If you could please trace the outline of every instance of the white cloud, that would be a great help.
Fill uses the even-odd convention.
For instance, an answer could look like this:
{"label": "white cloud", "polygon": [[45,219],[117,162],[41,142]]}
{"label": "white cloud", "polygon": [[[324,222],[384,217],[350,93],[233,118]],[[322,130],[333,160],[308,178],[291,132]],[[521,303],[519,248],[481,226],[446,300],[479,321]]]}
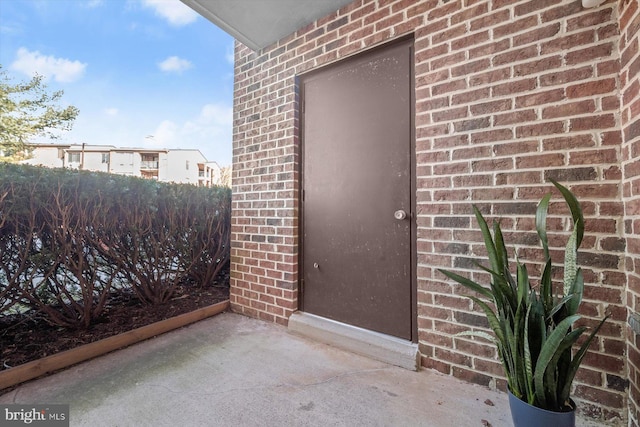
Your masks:
{"label": "white cloud", "polygon": [[192,68],[193,64],[189,61],[175,56],[171,56],[163,61],[158,63],[160,69],[165,72],[174,72],[181,73],[186,70]]}
{"label": "white cloud", "polygon": [[156,147],[171,148],[175,146],[177,140],[178,126],[173,122],[169,120],[163,120],[155,130],[152,135],[146,138],[146,143],[151,146]]}
{"label": "white cloud", "polygon": [[104,4],[104,0],[87,0],[83,5],[84,7],[89,8],[96,8],[103,5]]}
{"label": "white cloud", "polygon": [[143,0],[142,3],[145,7],[153,9],[156,15],[160,16],[168,21],[171,26],[183,26],[192,23],[197,19],[198,15],[196,12],[178,0]]}
{"label": "white cloud", "polygon": [[75,81],[82,77],[88,64],[62,58],[58,58],[51,56],[46,56],[37,51],[32,52],[22,46],[17,52],[16,59],[11,65],[10,68],[30,76],[37,74],[41,75],[47,78],[53,77],[55,81],[62,83],[67,83]]}
{"label": "white cloud", "polygon": [[196,118],[185,123],[185,128],[188,132],[204,134],[218,134],[231,129],[233,112],[232,108],[219,104],[207,104],[202,107],[199,115]]}
{"label": "white cloud", "polygon": [[0,26],[0,34],[8,34],[6,35],[20,34],[24,32],[21,26],[18,24],[14,22],[10,23],[4,22]]}
{"label": "white cloud", "polygon": [[188,119],[181,124],[168,120],[162,121],[151,134],[152,136],[145,138],[144,143],[146,148],[171,148],[198,149],[210,160],[229,162],[220,153],[230,151],[232,134],[232,108],[222,104],[205,104],[196,117]]}
{"label": "white cloud", "polygon": [[225,53],[225,57],[226,61],[232,65],[234,65],[234,43],[232,40],[232,42],[227,48]]}
{"label": "white cloud", "polygon": [[111,107],[109,108],[107,108],[104,110],[105,114],[109,115],[110,116],[114,116],[118,115],[119,111],[117,108]]}

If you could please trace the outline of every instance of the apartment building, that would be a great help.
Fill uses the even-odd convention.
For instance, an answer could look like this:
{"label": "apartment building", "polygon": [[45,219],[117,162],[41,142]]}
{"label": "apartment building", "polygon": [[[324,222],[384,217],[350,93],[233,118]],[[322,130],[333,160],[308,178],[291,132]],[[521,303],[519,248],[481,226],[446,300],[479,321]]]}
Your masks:
{"label": "apartment building", "polygon": [[48,167],[58,167],[111,173],[123,175],[136,176],[165,182],[186,183],[202,186],[210,186],[217,182],[221,169],[217,162],[209,162],[198,149],[160,149],[126,148],[104,145],[74,144],[34,144],[30,146],[32,150],[32,157],[23,163]]}

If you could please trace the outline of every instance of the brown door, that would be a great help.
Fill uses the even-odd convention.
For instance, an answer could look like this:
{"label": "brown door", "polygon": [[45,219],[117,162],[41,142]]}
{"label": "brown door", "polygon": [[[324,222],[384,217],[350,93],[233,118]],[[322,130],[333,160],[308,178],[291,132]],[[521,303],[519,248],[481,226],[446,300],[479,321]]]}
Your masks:
{"label": "brown door", "polygon": [[302,207],[303,255],[302,309],[306,312],[364,328],[407,339],[412,339],[413,326],[412,197],[412,42],[404,41],[366,53],[301,78],[302,102],[303,203]]}

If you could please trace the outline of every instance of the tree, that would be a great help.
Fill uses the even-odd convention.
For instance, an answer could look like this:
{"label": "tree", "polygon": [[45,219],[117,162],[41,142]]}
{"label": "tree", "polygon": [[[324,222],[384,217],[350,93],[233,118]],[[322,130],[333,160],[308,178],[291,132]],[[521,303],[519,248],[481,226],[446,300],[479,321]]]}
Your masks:
{"label": "tree", "polygon": [[213,184],[220,186],[231,188],[232,170],[231,166],[225,166],[220,168],[220,171],[218,177],[214,180]]}
{"label": "tree", "polygon": [[73,106],[61,107],[57,105],[63,94],[62,90],[49,93],[41,75],[35,75],[30,81],[14,84],[0,64],[0,160],[14,160],[25,158],[28,154],[27,144],[32,137],[43,136],[56,139],[58,136],[52,131],[57,130],[70,130],[79,112],[77,108]]}

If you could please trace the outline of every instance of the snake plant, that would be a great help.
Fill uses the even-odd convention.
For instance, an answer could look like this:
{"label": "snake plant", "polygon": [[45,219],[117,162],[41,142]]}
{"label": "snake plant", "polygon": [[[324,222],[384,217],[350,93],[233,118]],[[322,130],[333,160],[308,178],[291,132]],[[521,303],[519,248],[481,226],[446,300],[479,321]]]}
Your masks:
{"label": "snake plant", "polygon": [[534,406],[553,411],[568,411],[573,409],[570,398],[571,386],[577,371],[593,339],[605,321],[606,317],[591,331],[574,354],[573,346],[586,331],[584,326],[574,328],[574,323],[582,317],[578,312],[582,299],[584,284],[582,269],[577,265],[577,252],[584,234],[584,217],[578,200],[567,188],[552,180],[568,205],[572,219],[572,231],[567,243],[564,255],[564,276],[562,292],[555,292],[552,276],[552,265],[546,229],[546,222],[551,193],[544,196],[538,205],[536,213],[536,229],[544,251],[545,263],[539,283],[533,286],[528,276],[527,267],[516,258],[513,275],[499,222],[493,221],[493,236],[484,217],[475,205],[473,209],[481,230],[488,255],[489,267],[477,265],[483,270],[490,274],[491,279],[488,287],[452,272],[440,269],[443,274],[480,295],[466,295],[484,311],[494,335],[478,331],[468,331],[461,334],[481,337],[494,342],[506,376],[509,389],[513,395]]}

